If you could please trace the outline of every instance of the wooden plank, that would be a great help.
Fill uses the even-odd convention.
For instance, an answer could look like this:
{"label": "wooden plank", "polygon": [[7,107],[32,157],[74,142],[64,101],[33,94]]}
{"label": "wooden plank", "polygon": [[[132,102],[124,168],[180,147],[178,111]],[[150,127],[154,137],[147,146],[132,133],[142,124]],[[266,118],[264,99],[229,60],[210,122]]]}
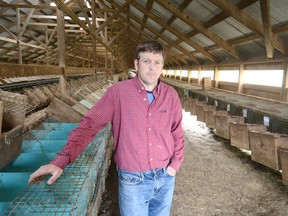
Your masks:
{"label": "wooden plank", "polygon": [[79,113],[83,115],[85,115],[88,111],[89,109],[82,105],[83,104],[77,103],[71,107],[73,108],[73,109]]}
{"label": "wooden plank", "polygon": [[280,166],[281,164],[282,174],[282,183],[286,185],[288,185],[288,148],[286,148],[280,147],[278,151],[279,152]]}
{"label": "wooden plank", "polygon": [[46,113],[51,116],[57,120],[61,122],[72,123],[78,123],[82,117],[82,115],[70,106],[63,102],[57,98],[54,98],[49,105],[46,110]]}

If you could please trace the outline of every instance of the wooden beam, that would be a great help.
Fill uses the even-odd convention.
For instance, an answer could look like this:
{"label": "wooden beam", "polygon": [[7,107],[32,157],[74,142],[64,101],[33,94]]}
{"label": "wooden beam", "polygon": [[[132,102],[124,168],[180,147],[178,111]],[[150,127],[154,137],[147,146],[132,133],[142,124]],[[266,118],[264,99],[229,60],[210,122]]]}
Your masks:
{"label": "wooden beam", "polygon": [[166,29],[175,35],[183,41],[189,45],[194,48],[205,56],[213,62],[219,62],[219,59],[215,56],[210,53],[198,44],[194,42],[183,34],[178,31],[172,27],[167,24],[166,22],[161,20],[161,18],[160,18],[152,13],[151,13],[145,9],[142,5],[136,2],[134,2],[131,4],[145,15],[150,17],[149,18],[154,20],[156,22],[161,25]]}
{"label": "wooden beam", "polygon": [[[208,0],[211,2],[216,6],[235,19],[244,25],[251,30],[255,32],[264,38],[265,36],[264,32],[263,25],[260,23],[255,19],[240,9],[235,5],[229,2],[229,0]],[[283,41],[276,35],[272,34],[273,40],[273,46],[281,52],[285,54],[286,54],[286,50]]]}
{"label": "wooden beam", "polygon": [[97,36],[95,32],[91,32],[89,28],[86,25],[86,24],[81,21],[75,13],[62,2],[62,0],[53,0],[55,4],[59,7],[59,9],[66,13],[67,15],[71,17],[71,19],[81,27],[94,39],[100,42],[103,46],[107,48],[112,52],[113,52],[110,47],[108,47],[106,43]]}
{"label": "wooden beam", "polygon": [[[135,0],[126,0],[124,4],[122,6],[118,7],[118,9],[114,12],[112,16],[107,19],[104,23],[100,25],[98,29],[96,30],[95,34],[97,34],[104,29],[104,27],[108,25],[113,19],[117,18],[120,13],[128,6],[131,5],[129,4]],[[103,0],[100,0],[100,2],[104,3]]]}
{"label": "wooden beam", "polygon": [[[187,64],[186,60],[178,55],[178,54],[171,50],[172,51],[167,51],[167,49],[168,48],[164,47],[165,52],[168,54],[166,61],[168,60],[169,62],[169,56],[171,56],[170,59],[171,61],[176,63],[176,60],[181,61],[179,62],[185,63]],[[153,38],[146,33],[141,31],[140,29],[136,27],[131,24],[129,24],[133,29],[139,33],[143,34],[141,35],[143,36],[149,40],[153,40]],[[141,41],[137,41],[136,44],[137,44]],[[136,36],[135,38],[137,38]]]}
{"label": "wooden beam", "polygon": [[273,58],[274,56],[274,50],[273,43],[272,32],[270,16],[270,0],[260,0],[261,12],[263,26],[264,32],[264,37],[266,49],[266,52],[267,58]]}
{"label": "wooden beam", "polygon": [[[22,35],[23,35],[30,20],[32,15],[33,15],[34,11],[34,9],[31,9],[28,14],[24,23],[22,26],[21,30],[17,36],[19,40],[20,38],[21,40]],[[32,4],[36,5],[38,4],[38,0],[37,0]]]}
{"label": "wooden beam", "polygon": [[[126,12],[126,14],[127,16],[135,21],[141,25],[143,25],[143,26],[154,34],[159,36],[160,38],[168,43],[173,44],[173,41],[166,37],[165,37],[156,30],[152,29],[148,24],[144,23],[137,17],[133,15],[129,12]],[[175,48],[186,55],[190,58],[197,63],[200,63],[198,59],[197,59],[186,50],[180,46],[178,45],[176,45]],[[132,27],[137,31],[141,31],[139,29],[131,24],[131,22],[127,22],[127,21],[128,20],[121,16],[121,13],[120,16],[127,24],[128,25]],[[120,6],[118,4],[114,2],[113,5],[116,8]],[[142,34],[147,36],[148,35],[144,32],[142,32]],[[151,38],[149,35],[148,38]]]}
{"label": "wooden beam", "polygon": [[206,37],[208,38],[214,42],[219,46],[226,50],[226,51],[237,59],[244,59],[244,57],[236,48],[232,46],[226,41],[213,32],[211,31],[198,21],[194,19],[193,19],[187,14],[179,11],[171,2],[163,0],[154,0],[162,6],[169,11],[174,14],[184,22],[185,22],[190,25]]}
{"label": "wooden beam", "polygon": [[[193,0],[184,0],[184,2],[180,5],[178,9],[182,12],[192,1]],[[174,13],[168,21],[167,24],[170,26],[174,21],[177,17]],[[165,28],[162,28],[160,31],[160,33],[163,33],[165,30]]]}

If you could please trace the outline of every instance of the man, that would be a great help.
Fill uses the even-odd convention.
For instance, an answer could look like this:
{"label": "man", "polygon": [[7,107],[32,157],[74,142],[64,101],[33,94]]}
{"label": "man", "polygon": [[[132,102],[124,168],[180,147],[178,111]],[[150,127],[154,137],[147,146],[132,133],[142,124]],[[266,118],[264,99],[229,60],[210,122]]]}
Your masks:
{"label": "man", "polygon": [[165,216],[169,215],[173,197],[175,176],[176,172],[184,160],[184,135],[182,127],[182,110],[179,98],[175,90],[164,83],[159,79],[164,65],[165,54],[162,45],[155,41],[147,41],[137,45],[134,63],[138,77],[117,83],[110,87],[103,96],[81,120],[77,128],[71,132],[64,148],[57,158],[49,164],[42,166],[30,176],[29,184],[33,183],[36,178],[48,174],[52,175],[46,184],[53,184],[61,174],[67,165],[75,160],[92,139],[107,123],[112,122],[112,127],[114,142],[114,160],[117,166],[119,190],[119,208],[122,216]]}

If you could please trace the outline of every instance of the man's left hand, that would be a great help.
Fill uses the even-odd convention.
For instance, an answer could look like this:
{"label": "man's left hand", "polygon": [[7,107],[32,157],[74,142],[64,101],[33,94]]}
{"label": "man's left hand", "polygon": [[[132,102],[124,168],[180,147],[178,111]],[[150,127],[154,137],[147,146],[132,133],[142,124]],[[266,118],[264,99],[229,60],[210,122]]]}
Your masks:
{"label": "man's left hand", "polygon": [[166,171],[169,175],[174,176],[176,175],[176,170],[173,168],[169,166],[168,166]]}

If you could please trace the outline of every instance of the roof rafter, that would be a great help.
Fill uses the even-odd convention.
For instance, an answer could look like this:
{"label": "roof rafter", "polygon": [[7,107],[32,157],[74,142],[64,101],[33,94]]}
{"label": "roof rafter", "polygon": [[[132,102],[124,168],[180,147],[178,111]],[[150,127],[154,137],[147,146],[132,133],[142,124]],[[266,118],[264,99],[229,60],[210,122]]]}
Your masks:
{"label": "roof rafter", "polygon": [[244,57],[235,47],[231,46],[228,42],[224,40],[216,34],[211,31],[198,21],[194,19],[193,19],[187,14],[179,11],[177,7],[174,6],[171,2],[163,0],[154,0],[162,6],[169,11],[174,14],[185,22],[190,25],[203,35],[211,40],[224,49],[238,60],[243,59],[244,59]]}
{"label": "roof rafter", "polygon": [[[255,19],[240,9],[235,5],[231,3],[227,0],[208,0],[211,2],[222,10],[229,15],[244,25],[264,38],[265,38],[265,34],[264,32],[263,25]],[[281,52],[286,54],[286,51],[283,42],[278,36],[271,33],[273,35],[269,38],[273,37],[273,46]]]}

